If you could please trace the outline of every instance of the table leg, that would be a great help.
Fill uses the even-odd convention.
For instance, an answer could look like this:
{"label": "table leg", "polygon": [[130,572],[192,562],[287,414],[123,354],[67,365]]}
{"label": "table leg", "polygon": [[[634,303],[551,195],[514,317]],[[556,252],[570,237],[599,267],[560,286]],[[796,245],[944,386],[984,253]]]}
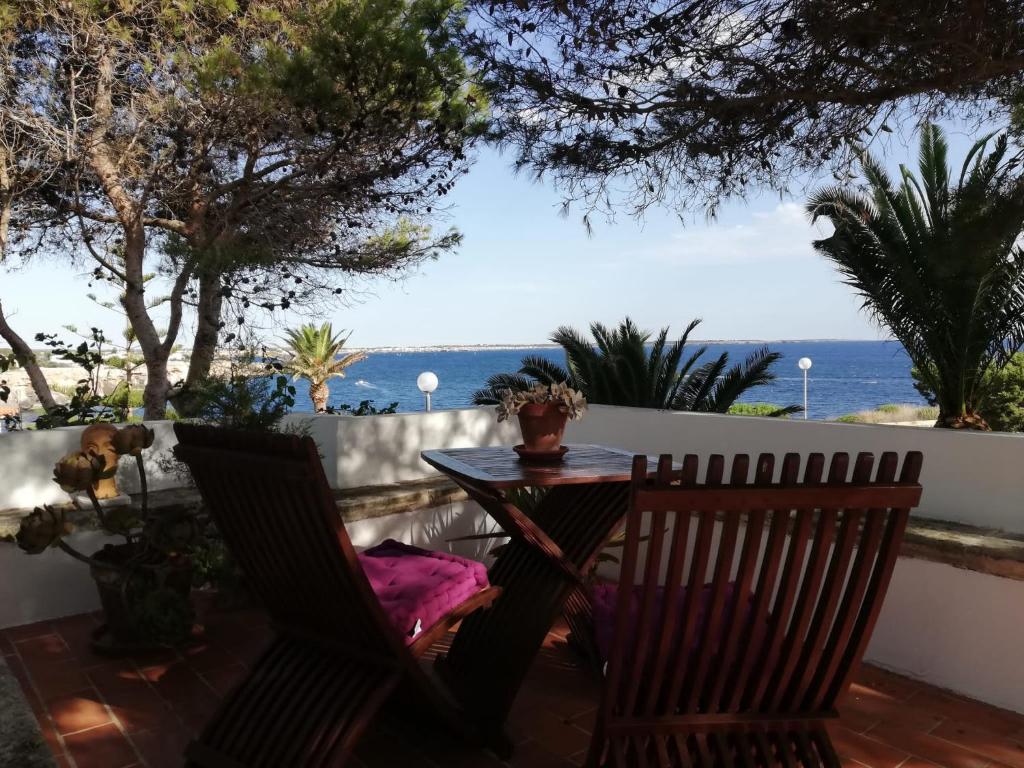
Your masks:
{"label": "table leg", "polygon": [[[468,711],[474,713],[492,746],[500,746],[501,728],[544,638],[570,597],[581,584],[539,546],[512,533],[513,537],[488,574],[492,584],[503,587],[502,595],[489,610],[476,612],[463,621],[446,658],[441,663],[443,672],[464,701]],[[532,519],[580,573],[585,573],[605,542],[623,520],[627,508],[628,488],[627,483],[557,486],[549,492]]]}

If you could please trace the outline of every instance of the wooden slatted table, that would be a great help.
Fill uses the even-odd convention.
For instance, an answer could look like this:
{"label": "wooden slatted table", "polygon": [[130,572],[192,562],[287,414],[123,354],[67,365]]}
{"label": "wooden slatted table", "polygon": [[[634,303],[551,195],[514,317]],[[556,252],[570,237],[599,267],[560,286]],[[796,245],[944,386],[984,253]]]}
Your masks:
{"label": "wooden slatted table", "polygon": [[[421,458],[459,484],[512,538],[489,572],[490,581],[504,590],[492,608],[474,613],[462,622],[446,657],[439,660],[441,674],[477,718],[490,746],[503,756],[511,753],[511,744],[503,732],[503,724],[520,687],[551,626],[564,609],[574,630],[583,628],[590,605],[581,587],[597,556],[626,515],[633,453],[592,445],[571,445],[561,464],[546,465],[524,464],[510,447],[425,450]],[[505,490],[526,487],[542,487],[550,489],[529,517],[506,497]]]}

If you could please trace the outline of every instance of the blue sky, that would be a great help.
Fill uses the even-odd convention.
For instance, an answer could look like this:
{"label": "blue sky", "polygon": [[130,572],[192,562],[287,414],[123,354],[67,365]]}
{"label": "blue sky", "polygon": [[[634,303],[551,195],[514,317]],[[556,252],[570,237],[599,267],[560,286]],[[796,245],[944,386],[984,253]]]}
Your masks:
{"label": "blue sky", "polygon": [[[749,201],[728,203],[713,223],[699,217],[683,225],[673,213],[652,209],[641,222],[622,215],[611,225],[598,217],[589,236],[577,211],[563,218],[558,191],[511,172],[509,159],[485,148],[450,198],[449,222],[464,233],[463,247],[395,281],[366,284],[361,301],[330,313],[335,328],[352,329],[352,346],[411,346],[542,342],[561,323],[584,328],[592,319],[613,324],[627,314],[643,327],[682,329],[692,317],[705,320],[695,336],[705,339],[873,339],[886,337],[860,309],[860,302],[829,264],[812,252],[810,241],[827,233],[826,224],[813,229],[802,211],[807,189],[795,189],[789,197],[756,193]],[[63,324],[98,325],[111,334],[121,326],[120,317],[84,299],[86,277],[54,258],[0,275],[0,295],[12,325],[28,338],[38,331],[58,332]],[[890,135],[885,153],[888,166],[913,161],[915,136]],[[951,160],[956,165],[968,146],[966,135],[951,135]],[[302,322],[301,317],[277,317],[276,327]],[[266,342],[276,342],[275,330],[266,331]]]}

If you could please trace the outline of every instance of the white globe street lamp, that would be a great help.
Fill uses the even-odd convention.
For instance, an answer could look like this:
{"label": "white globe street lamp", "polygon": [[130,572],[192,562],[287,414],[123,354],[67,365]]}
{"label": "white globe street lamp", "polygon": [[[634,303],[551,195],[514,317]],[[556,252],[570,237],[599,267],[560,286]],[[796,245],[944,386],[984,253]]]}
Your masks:
{"label": "white globe street lamp", "polygon": [[431,411],[431,394],[437,389],[439,381],[437,376],[432,372],[427,371],[421,373],[417,379],[417,386],[424,395],[425,399],[425,411]]}
{"label": "white globe street lamp", "polygon": [[808,371],[812,366],[812,360],[807,357],[801,357],[798,362],[798,367],[803,371],[804,397],[803,413],[805,421],[808,417]]}

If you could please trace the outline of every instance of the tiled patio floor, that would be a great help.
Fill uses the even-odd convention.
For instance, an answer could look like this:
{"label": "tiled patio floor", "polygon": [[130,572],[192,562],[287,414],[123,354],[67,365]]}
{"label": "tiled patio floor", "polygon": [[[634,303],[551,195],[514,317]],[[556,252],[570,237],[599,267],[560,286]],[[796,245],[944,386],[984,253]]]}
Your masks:
{"label": "tiled patio floor", "polygon": [[[240,677],[264,645],[269,633],[261,615],[238,612],[208,616],[206,643],[183,653],[160,652],[116,662],[94,655],[87,640],[97,620],[90,614],[0,631],[0,650],[20,681],[59,765],[82,768],[181,767],[184,745],[216,708],[220,696]],[[948,768],[1024,767],[1024,717],[960,698],[868,666],[861,674],[831,734],[846,763],[857,768],[916,768],[938,765]],[[568,768],[583,761],[596,700],[596,688],[574,662],[558,632],[553,632],[530,680],[519,697],[508,728],[518,747],[510,765],[534,768]],[[360,759],[366,767],[496,768],[502,764],[488,753],[470,750],[442,736],[410,733],[408,726],[391,726],[386,722],[374,726],[361,742]]]}

